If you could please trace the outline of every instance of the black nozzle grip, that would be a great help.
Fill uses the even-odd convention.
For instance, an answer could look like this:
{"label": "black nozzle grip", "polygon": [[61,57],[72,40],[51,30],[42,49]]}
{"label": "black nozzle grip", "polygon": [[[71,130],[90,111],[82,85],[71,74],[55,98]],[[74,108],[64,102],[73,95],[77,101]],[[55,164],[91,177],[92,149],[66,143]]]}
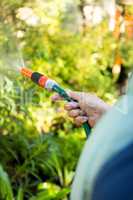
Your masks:
{"label": "black nozzle grip", "polygon": [[38,84],[40,79],[43,75],[42,74],[37,72],[33,72],[31,77],[32,81],[36,83],[37,84]]}

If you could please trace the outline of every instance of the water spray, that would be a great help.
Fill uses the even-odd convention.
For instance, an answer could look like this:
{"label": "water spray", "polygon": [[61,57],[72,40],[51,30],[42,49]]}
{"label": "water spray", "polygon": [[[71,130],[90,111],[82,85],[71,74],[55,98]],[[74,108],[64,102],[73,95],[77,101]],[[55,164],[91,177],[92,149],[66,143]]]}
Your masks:
{"label": "water spray", "polygon": [[[56,92],[67,101],[69,102],[76,101],[74,100],[73,100],[61,86],[53,80],[48,78],[48,77],[38,72],[33,72],[30,70],[26,68],[21,68],[20,71],[22,75],[29,78],[34,82],[43,88],[47,89],[48,91],[52,91]],[[87,138],[89,135],[91,130],[89,126],[88,122],[85,122],[83,125]]]}

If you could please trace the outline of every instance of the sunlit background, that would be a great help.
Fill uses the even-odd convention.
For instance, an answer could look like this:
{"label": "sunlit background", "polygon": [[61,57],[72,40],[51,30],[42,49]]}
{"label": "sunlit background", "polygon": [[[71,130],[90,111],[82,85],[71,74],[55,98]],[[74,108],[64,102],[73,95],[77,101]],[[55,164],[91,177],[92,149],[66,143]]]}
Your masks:
{"label": "sunlit background", "polygon": [[125,93],[128,79],[132,70],[133,64],[133,4],[132,0],[121,0],[117,1],[113,0],[56,0],[18,0],[1,0],[0,5],[0,147],[1,166],[0,169],[0,184],[3,184],[5,189],[0,188],[0,197],[7,200],[13,200],[13,198],[31,200],[67,200],[70,193],[70,188],[74,175],[79,156],[86,138],[82,128],[77,128],[72,121],[67,115],[63,108],[65,102],[60,102],[55,104],[51,102],[51,93],[37,87],[31,82],[19,74],[19,68],[25,66],[29,68],[46,74],[67,89],[89,92],[92,92],[111,104],[115,102],[119,96]]}

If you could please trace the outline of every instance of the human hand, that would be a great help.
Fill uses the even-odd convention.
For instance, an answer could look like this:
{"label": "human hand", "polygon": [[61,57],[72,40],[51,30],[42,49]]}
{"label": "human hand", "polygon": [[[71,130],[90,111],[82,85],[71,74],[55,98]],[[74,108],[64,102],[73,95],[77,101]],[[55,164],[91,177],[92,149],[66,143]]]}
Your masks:
{"label": "human hand", "polygon": [[[94,127],[97,122],[101,117],[104,113],[110,109],[110,106],[107,104],[102,100],[95,95],[89,93],[79,92],[69,92],[68,94],[72,99],[76,101],[77,102],[70,102],[66,104],[65,105],[65,109],[68,113],[69,116],[73,118],[75,123],[79,126],[81,126],[84,122],[88,121],[89,125],[92,127]],[[57,94],[52,97],[53,102],[54,101],[57,101],[63,99]]]}

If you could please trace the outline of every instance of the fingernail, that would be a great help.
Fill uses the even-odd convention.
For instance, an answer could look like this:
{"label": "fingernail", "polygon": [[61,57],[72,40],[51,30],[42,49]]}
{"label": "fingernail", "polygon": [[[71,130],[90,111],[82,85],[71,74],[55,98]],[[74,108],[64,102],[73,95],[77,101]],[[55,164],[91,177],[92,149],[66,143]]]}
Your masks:
{"label": "fingernail", "polygon": [[78,107],[78,104],[75,102],[71,102],[65,105],[66,110],[67,109],[74,109]]}

